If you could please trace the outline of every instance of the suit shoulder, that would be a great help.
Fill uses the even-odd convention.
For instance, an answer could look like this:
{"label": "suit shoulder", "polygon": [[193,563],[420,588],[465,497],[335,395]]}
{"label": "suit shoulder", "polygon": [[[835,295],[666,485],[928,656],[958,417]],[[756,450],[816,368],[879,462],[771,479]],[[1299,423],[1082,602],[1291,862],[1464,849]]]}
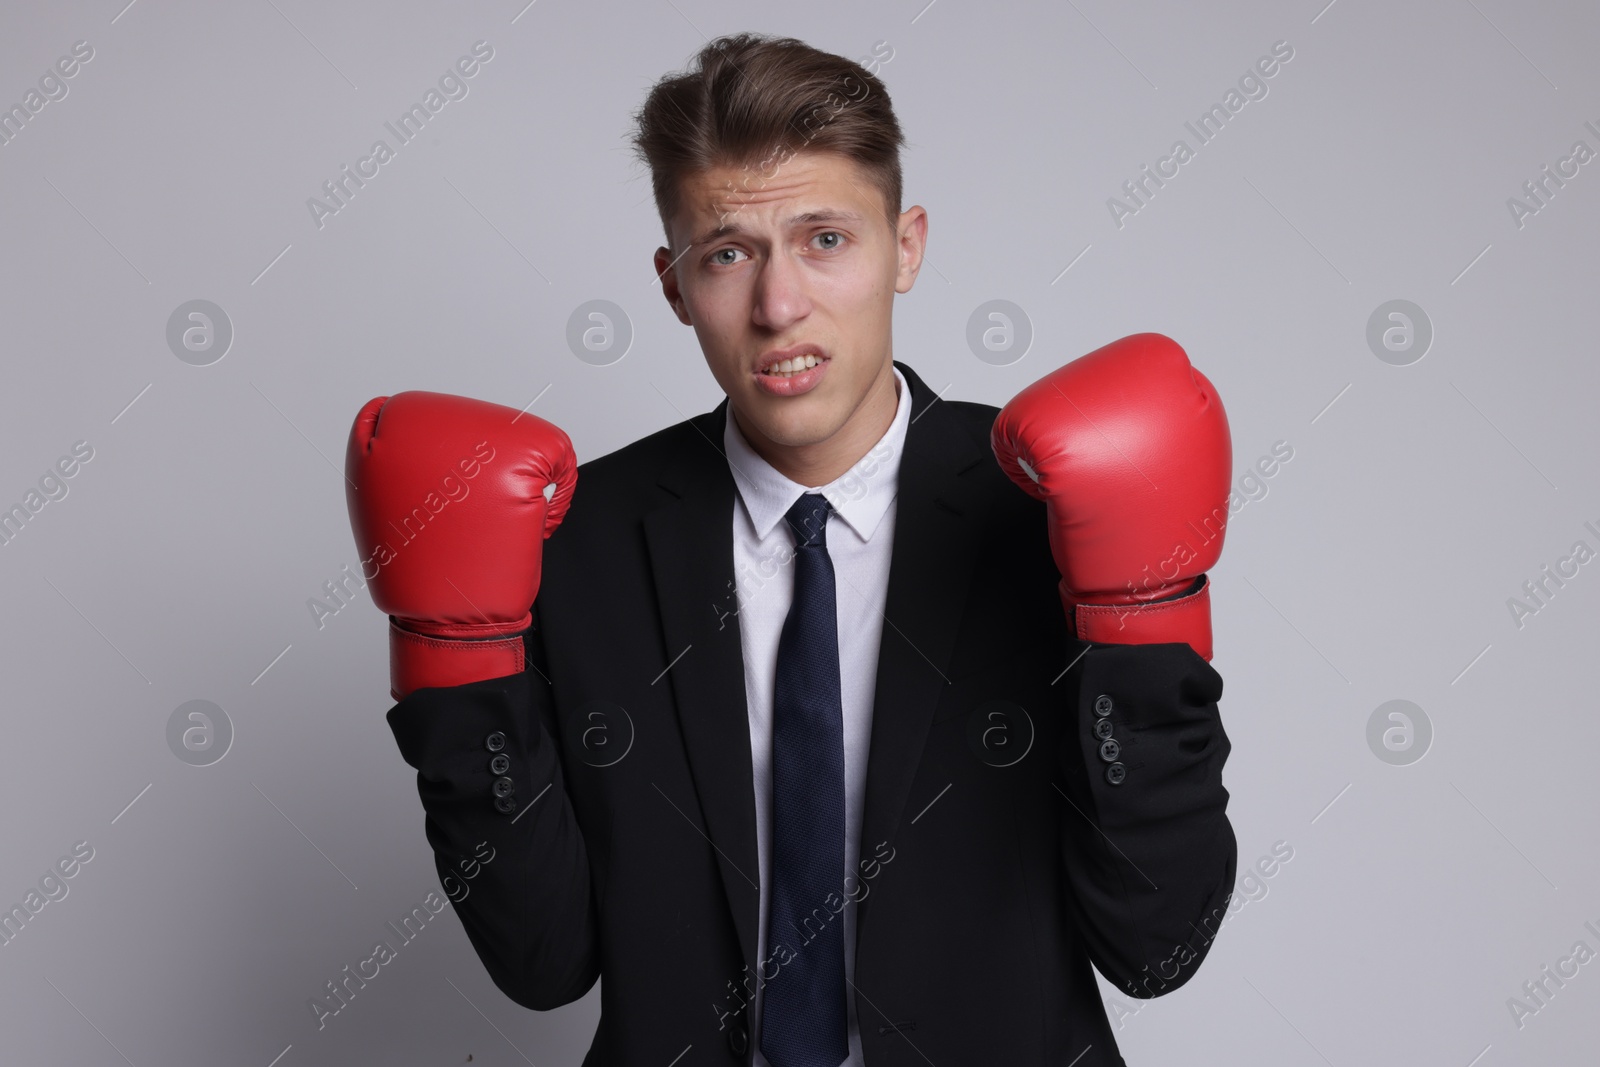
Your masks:
{"label": "suit shoulder", "polygon": [[644,485],[653,483],[665,464],[688,449],[708,444],[704,434],[695,424],[706,419],[705,414],[669,426],[640,438],[601,456],[580,463],[577,469],[580,485],[587,479],[591,484],[622,485]]}
{"label": "suit shoulder", "polygon": [[[726,460],[721,451],[721,423],[709,412],[655,431],[603,455],[578,464],[572,507],[560,528],[567,532],[565,542],[585,541],[592,550],[614,550],[613,537],[633,537],[634,522],[672,496],[667,485],[670,469],[686,464],[688,470],[701,471],[704,464],[720,464],[726,470]],[[709,428],[716,422],[716,432]]]}
{"label": "suit shoulder", "polygon": [[971,401],[951,400],[938,402],[947,406],[946,423],[953,423],[967,433],[980,458],[963,471],[963,477],[979,479],[991,501],[992,517],[996,522],[1036,523],[1044,505],[1026,493],[1019,491],[1004,472],[995,456],[991,440],[991,431],[1001,409],[995,405]]}
{"label": "suit shoulder", "polygon": [[965,424],[980,431],[986,445],[989,432],[1001,409],[997,406],[973,401],[951,400],[942,402],[950,406]]}
{"label": "suit shoulder", "polygon": [[974,445],[986,456],[990,458],[992,464],[998,471],[998,463],[992,463],[991,429],[1001,409],[993,405],[963,400],[935,401],[947,407],[955,422],[964,429]]}

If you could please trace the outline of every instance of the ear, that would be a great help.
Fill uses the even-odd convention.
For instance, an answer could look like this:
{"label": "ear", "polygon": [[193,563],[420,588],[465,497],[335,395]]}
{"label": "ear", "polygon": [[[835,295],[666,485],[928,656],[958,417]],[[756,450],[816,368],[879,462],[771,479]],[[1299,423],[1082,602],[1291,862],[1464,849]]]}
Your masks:
{"label": "ear", "polygon": [[910,291],[919,272],[925,251],[927,228],[927,212],[921,205],[915,205],[900,214],[897,227],[898,265],[895,289],[899,294]]}
{"label": "ear", "polygon": [[681,322],[686,325],[693,325],[680,291],[675,271],[675,260],[667,246],[661,246],[654,252],[654,267],[665,298]]}

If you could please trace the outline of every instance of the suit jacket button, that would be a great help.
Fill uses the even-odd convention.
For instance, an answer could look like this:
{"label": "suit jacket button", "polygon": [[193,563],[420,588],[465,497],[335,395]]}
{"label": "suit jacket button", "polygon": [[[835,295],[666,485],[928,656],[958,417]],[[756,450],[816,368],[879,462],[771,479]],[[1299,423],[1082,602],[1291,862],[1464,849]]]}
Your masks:
{"label": "suit jacket button", "polygon": [[516,809],[516,804],[515,799],[508,795],[495,798],[494,803],[495,809],[503,814],[508,814],[512,812]]}
{"label": "suit jacket button", "polygon": [[498,798],[509,798],[514,794],[515,784],[511,778],[507,777],[497,777],[492,784],[492,790],[494,795]]}
{"label": "suit jacket button", "polygon": [[1119,785],[1125,780],[1126,774],[1126,768],[1121,762],[1113,762],[1106,767],[1105,774],[1106,781],[1113,786]]}
{"label": "suit jacket button", "polygon": [[1114,738],[1108,738],[1101,743],[1099,750],[1099,755],[1102,760],[1108,763],[1115,763],[1120,753],[1120,746]]}
{"label": "suit jacket button", "polygon": [[1097,719],[1094,724],[1093,728],[1093,732],[1096,737],[1103,740],[1111,737],[1113,732],[1113,726],[1109,719]]}
{"label": "suit jacket button", "polygon": [[499,752],[506,746],[506,737],[504,733],[499,731],[495,731],[488,735],[485,740],[486,747],[490,752],[495,753]]}
{"label": "suit jacket button", "polygon": [[510,767],[510,762],[509,757],[502,753],[494,756],[491,760],[489,766],[492,773],[496,775],[505,775],[508,771]]}
{"label": "suit jacket button", "polygon": [[746,1031],[742,1026],[735,1025],[729,1030],[727,1039],[731,1052],[736,1055],[742,1056],[748,1047],[748,1039]]}
{"label": "suit jacket button", "polygon": [[1095,714],[1102,717],[1109,715],[1113,709],[1113,702],[1111,697],[1106,694],[1101,694],[1096,697],[1093,705]]}

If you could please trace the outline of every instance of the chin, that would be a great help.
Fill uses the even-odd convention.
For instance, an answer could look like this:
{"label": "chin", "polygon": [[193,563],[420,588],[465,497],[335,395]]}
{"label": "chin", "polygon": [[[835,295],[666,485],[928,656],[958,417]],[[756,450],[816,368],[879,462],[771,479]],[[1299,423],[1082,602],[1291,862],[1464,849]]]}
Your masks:
{"label": "chin", "polygon": [[759,431],[770,441],[785,448],[794,448],[811,446],[828,440],[839,428],[835,421],[825,413],[814,413],[814,417],[792,417],[773,421],[759,426]]}

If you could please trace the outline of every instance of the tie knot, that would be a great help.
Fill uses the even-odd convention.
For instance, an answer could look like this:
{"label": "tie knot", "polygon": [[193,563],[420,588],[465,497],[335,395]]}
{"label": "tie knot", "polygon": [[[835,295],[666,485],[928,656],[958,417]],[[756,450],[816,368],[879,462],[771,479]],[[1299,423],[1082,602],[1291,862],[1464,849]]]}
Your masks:
{"label": "tie knot", "polygon": [[800,497],[784,516],[793,533],[796,547],[825,546],[825,526],[832,507],[825,497],[816,493],[806,493]]}

